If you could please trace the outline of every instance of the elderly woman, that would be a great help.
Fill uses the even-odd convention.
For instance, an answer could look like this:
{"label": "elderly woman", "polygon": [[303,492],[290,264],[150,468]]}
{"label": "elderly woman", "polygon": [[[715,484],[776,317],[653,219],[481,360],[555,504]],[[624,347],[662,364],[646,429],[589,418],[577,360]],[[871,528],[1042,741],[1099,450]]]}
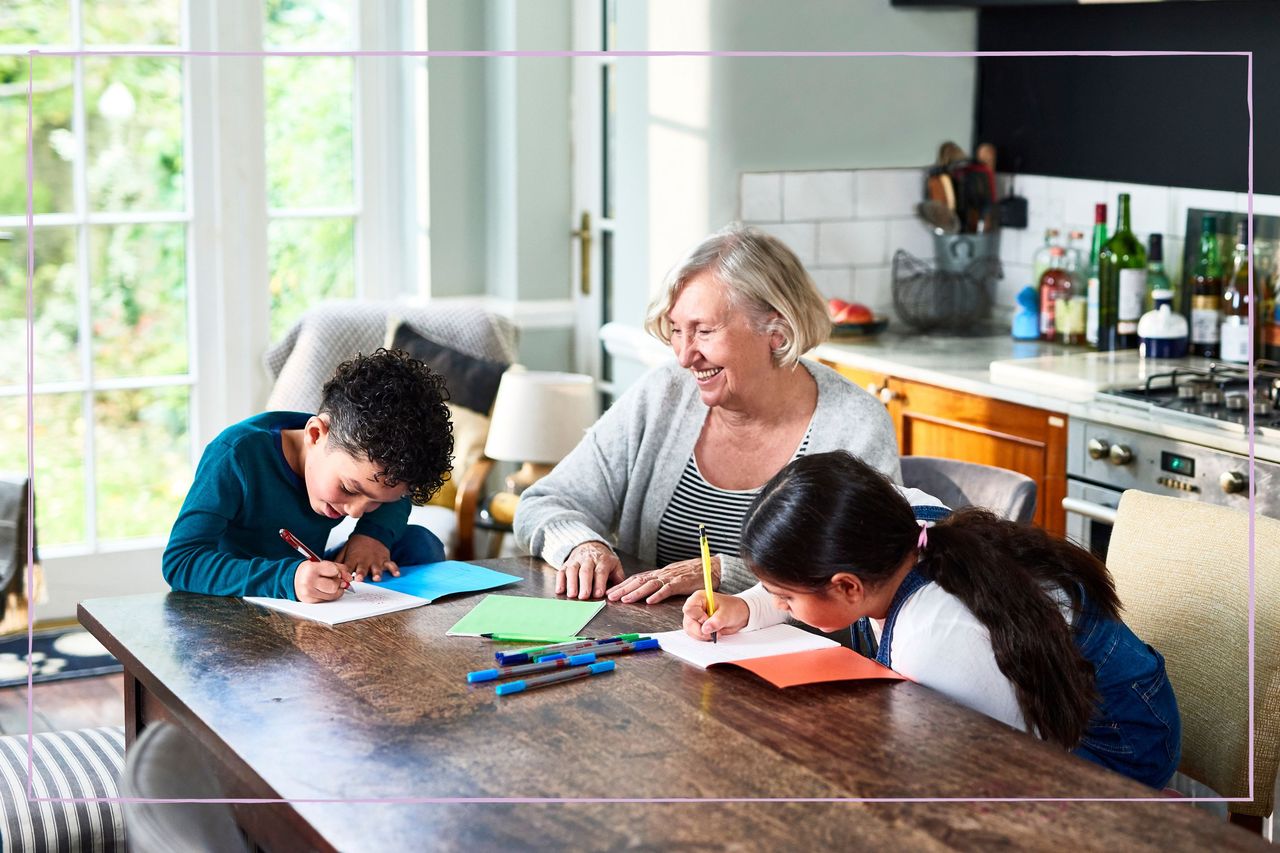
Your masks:
{"label": "elderly woman", "polygon": [[[673,347],[677,363],[655,368],[625,392],[556,468],[522,495],[513,526],[519,544],[558,568],[556,592],[572,598],[655,603],[674,595],[686,595],[703,586],[697,525],[704,523],[713,554],[713,578],[718,587],[736,593],[756,583],[737,555],[743,518],[757,491],[793,458],[843,448],[896,480],[901,480],[892,420],[878,400],[826,367],[800,359],[801,354],[824,340],[831,330],[824,300],[794,254],[779,240],[751,228],[731,226],[706,238],[669,273],[646,318],[645,329]],[[626,577],[611,545],[659,568]]]}

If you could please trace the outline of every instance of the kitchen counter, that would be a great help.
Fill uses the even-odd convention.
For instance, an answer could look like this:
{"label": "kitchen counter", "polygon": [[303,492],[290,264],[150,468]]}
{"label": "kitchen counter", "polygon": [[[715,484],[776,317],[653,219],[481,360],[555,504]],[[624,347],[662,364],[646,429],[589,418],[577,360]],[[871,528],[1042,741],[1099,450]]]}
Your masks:
{"label": "kitchen counter", "polygon": [[[1249,455],[1249,440],[1240,428],[1214,428],[1195,423],[1154,422],[1144,409],[1116,403],[1096,394],[1103,389],[1138,385],[1150,375],[1167,371],[1179,366],[1208,366],[1206,359],[1141,360],[1135,350],[1099,354],[1083,348],[1036,342],[1015,341],[1010,336],[970,337],[886,333],[872,338],[845,340],[836,338],[813,349],[809,356],[865,370],[1112,425],[1151,432],[1174,439]],[[1280,462],[1280,447],[1262,442],[1254,447],[1257,458]]]}

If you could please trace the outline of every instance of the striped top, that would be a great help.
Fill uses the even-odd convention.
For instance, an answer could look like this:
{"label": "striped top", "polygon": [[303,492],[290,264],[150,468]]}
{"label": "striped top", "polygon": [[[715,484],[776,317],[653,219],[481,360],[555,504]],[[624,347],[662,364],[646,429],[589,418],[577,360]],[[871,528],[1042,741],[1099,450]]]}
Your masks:
{"label": "striped top", "polygon": [[[700,557],[698,523],[704,524],[711,554],[738,556],[744,518],[760,489],[740,490],[721,489],[707,482],[698,468],[695,455],[691,453],[674,493],[660,520],[658,530],[656,563],[660,567],[676,562]],[[801,457],[807,452],[813,427],[811,423],[791,460]]]}

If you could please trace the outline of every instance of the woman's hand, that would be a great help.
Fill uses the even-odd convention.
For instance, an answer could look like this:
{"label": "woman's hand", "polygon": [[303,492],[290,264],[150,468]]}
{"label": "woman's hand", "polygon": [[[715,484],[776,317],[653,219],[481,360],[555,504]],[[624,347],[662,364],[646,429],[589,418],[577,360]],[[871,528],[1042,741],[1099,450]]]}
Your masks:
{"label": "woman's hand", "polygon": [[727,636],[741,631],[749,622],[750,612],[747,603],[738,596],[728,595],[715,595],[716,612],[709,618],[706,613],[706,596],[704,591],[700,590],[689,596],[683,607],[683,628],[691,637],[710,642],[713,631],[721,636]]}
{"label": "woman's hand", "polygon": [[610,582],[616,582],[624,577],[624,571],[616,554],[602,542],[590,541],[578,545],[572,550],[562,566],[557,570],[556,594],[578,599],[601,598]]}
{"label": "woman's hand", "polygon": [[[675,562],[663,568],[638,573],[627,578],[607,591],[608,600],[632,603],[643,599],[646,604],[656,604],[674,595],[687,595],[705,587],[702,563],[700,558]],[[711,559],[713,588],[718,587],[720,575],[720,563],[717,555]]]}

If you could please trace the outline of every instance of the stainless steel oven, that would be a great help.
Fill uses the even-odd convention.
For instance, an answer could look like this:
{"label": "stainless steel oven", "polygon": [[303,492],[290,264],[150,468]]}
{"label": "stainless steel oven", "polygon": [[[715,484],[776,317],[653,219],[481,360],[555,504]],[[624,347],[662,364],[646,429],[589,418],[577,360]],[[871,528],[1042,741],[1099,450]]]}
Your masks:
{"label": "stainless steel oven", "polygon": [[1100,557],[1105,558],[1117,509],[1122,492],[1117,490],[1068,478],[1067,487],[1067,496],[1063,501],[1063,506],[1066,511],[1066,531],[1069,539],[1087,548]]}

